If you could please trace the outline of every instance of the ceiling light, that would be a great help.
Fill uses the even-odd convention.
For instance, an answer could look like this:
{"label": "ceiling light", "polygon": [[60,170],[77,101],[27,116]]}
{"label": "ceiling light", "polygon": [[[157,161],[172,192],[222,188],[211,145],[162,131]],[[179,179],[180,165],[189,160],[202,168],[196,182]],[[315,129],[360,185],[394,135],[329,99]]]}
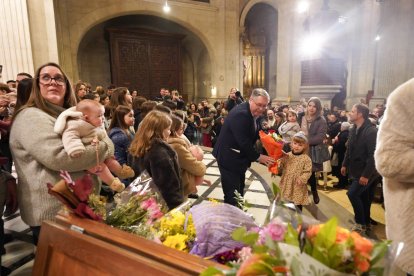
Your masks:
{"label": "ceiling light", "polygon": [[163,10],[165,13],[169,13],[171,9],[169,5],[168,6],[168,1],[166,1],[164,7],[163,5]]}
{"label": "ceiling light", "polygon": [[325,37],[319,34],[313,34],[306,37],[305,38],[302,45],[302,54],[307,57],[310,57],[318,55],[322,49],[325,41],[326,39]]}
{"label": "ceiling light", "polygon": [[308,1],[300,1],[297,6],[297,9],[298,13],[304,13],[308,11],[310,5]]}
{"label": "ceiling light", "polygon": [[375,37],[375,41],[378,41],[382,38],[380,37],[382,36],[378,35]]}

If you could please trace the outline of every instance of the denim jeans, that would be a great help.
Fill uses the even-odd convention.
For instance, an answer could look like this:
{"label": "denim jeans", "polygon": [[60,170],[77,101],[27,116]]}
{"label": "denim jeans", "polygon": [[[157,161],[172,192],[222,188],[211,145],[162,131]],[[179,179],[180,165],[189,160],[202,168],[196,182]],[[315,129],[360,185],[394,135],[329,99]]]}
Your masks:
{"label": "denim jeans", "polygon": [[359,178],[351,178],[352,181],[347,193],[349,199],[353,207],[355,215],[355,222],[362,225],[370,225],[370,211],[371,205],[374,195],[376,184],[377,182],[375,177],[371,178],[366,186],[359,184]]}

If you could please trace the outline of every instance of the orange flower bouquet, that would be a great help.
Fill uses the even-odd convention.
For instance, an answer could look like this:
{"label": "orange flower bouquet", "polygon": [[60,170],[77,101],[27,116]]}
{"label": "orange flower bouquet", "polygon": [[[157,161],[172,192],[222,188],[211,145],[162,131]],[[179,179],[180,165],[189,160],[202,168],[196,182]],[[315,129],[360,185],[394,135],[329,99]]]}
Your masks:
{"label": "orange flower bouquet", "polygon": [[[270,156],[277,160],[281,158],[282,156],[283,142],[282,140],[277,134],[273,133],[266,134],[265,132],[261,131],[259,131],[259,136],[263,146],[268,154]],[[273,174],[278,174],[278,166],[277,162],[276,162],[267,169]]]}
{"label": "orange flower bouquet", "polygon": [[375,266],[384,256],[388,249],[389,241],[377,242],[375,243],[363,237],[359,234],[348,230],[337,225],[337,220],[335,217],[323,224],[313,225],[308,227],[300,226],[298,232],[289,225],[285,238],[285,243],[300,247],[303,252],[317,260],[328,267],[342,273],[347,273],[359,275],[368,272],[372,272],[376,275],[382,275],[383,268]]}

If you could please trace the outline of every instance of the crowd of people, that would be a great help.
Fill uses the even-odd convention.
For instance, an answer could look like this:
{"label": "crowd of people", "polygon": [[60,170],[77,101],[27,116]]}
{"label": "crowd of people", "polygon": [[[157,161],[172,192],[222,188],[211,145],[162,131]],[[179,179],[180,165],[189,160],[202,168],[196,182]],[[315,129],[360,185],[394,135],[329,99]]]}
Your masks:
{"label": "crowd of people", "polygon": [[[177,207],[188,197],[197,197],[197,185],[209,182],[203,179],[207,167],[202,163],[203,153],[199,145],[212,148],[219,167],[225,202],[237,206],[236,192],[243,196],[246,170],[255,160],[269,167],[278,161],[281,177],[280,185],[283,198],[294,203],[300,210],[309,203],[307,184],[309,185],[314,203],[318,204],[320,200],[318,193],[318,173],[326,171],[323,166],[329,163],[330,171],[338,180],[334,188],[348,189],[347,194],[355,212],[355,225],[352,229],[364,234],[371,228],[370,209],[376,185],[382,180],[375,166],[376,159],[382,160],[379,155],[374,157],[377,138],[377,128],[383,118],[384,106],[379,104],[371,113],[366,104],[355,104],[350,111],[324,106],[319,98],[313,97],[293,105],[270,102],[269,94],[264,89],[254,89],[248,99],[244,99],[236,88],[230,88],[228,99],[211,103],[206,99],[199,103],[185,102],[176,90],[160,89],[160,93],[152,99],[147,99],[125,87],[109,86],[106,90],[101,86],[97,86],[94,91],[88,83],[80,81],[73,85],[61,67],[53,62],[38,67],[34,77],[26,73],[20,73],[14,82],[0,85],[0,123],[1,141],[0,202],[1,216],[5,205],[7,213],[13,213],[19,207],[22,220],[31,227],[35,245],[38,240],[42,221],[54,218],[62,204],[48,194],[46,183],[56,183],[61,179],[60,170],[68,171],[75,180],[87,172],[94,176],[95,190],[110,197],[124,189],[134,177],[146,170],[152,177],[156,186],[170,209]],[[279,161],[267,155],[258,138],[259,130],[280,135],[283,142],[283,156]],[[13,161],[18,177],[18,186],[11,174]],[[385,176],[394,175],[388,169],[380,167]]]}

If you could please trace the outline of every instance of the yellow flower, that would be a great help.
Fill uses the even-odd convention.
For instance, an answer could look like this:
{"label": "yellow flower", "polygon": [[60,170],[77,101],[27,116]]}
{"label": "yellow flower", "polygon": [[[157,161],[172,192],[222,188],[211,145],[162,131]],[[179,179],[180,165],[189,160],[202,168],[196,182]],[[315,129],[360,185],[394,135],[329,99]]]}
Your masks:
{"label": "yellow flower", "polygon": [[208,201],[213,202],[211,203],[219,204],[219,201],[215,199],[211,198],[209,198]]}
{"label": "yellow flower", "polygon": [[184,251],[187,247],[186,242],[189,236],[181,234],[175,234],[177,235],[169,236],[167,237],[163,243],[165,246],[176,249],[182,251]]}

